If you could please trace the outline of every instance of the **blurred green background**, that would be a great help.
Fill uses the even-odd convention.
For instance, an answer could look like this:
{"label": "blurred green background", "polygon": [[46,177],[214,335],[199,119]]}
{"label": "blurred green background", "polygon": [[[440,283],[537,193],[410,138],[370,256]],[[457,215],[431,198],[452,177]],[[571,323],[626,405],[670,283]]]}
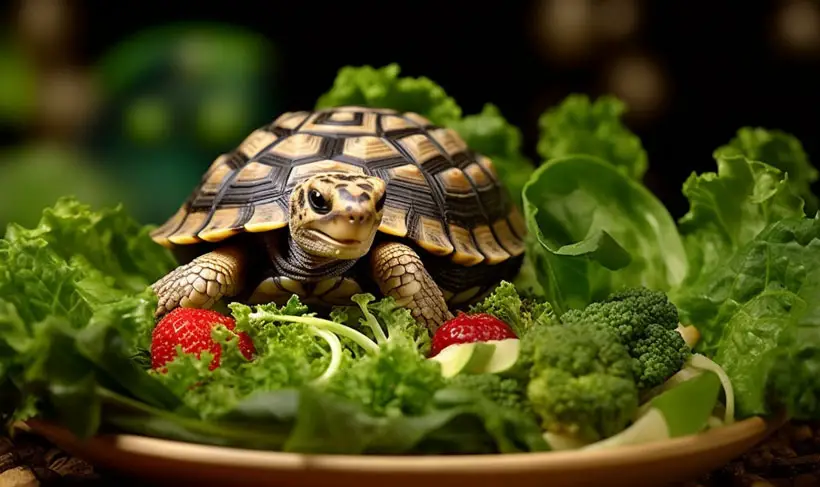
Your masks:
{"label": "blurred green background", "polygon": [[142,222],[159,223],[169,216],[189,194],[207,165],[220,153],[231,149],[255,128],[267,122],[279,110],[276,85],[277,51],[263,36],[241,27],[207,22],[183,22],[144,29],[105,50],[92,65],[79,66],[48,58],[53,52],[39,59],[26,36],[8,36],[0,42],[0,122],[6,132],[22,133],[18,143],[5,145],[0,151],[0,226],[12,221],[27,225],[36,224],[42,209],[63,195],[72,194],[95,206],[122,203]]}

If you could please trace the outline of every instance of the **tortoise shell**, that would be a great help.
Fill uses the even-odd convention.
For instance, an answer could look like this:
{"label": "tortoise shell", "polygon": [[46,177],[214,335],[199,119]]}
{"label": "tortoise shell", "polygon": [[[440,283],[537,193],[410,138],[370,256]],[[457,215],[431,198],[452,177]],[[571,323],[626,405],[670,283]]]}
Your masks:
{"label": "tortoise shell", "polygon": [[466,266],[501,263],[524,252],[525,225],[518,209],[507,196],[490,159],[472,151],[454,130],[434,125],[417,113],[359,107],[338,107],[329,109],[285,113],[270,124],[254,131],[234,151],[219,156],[203,176],[198,186],[175,214],[151,235],[156,242],[167,247],[220,241],[242,232],[269,232],[288,226],[289,196],[293,186],[307,177],[326,172],[366,174],[379,177],[388,182],[383,220],[378,230],[390,235],[409,239],[433,255],[450,257],[452,262]]}

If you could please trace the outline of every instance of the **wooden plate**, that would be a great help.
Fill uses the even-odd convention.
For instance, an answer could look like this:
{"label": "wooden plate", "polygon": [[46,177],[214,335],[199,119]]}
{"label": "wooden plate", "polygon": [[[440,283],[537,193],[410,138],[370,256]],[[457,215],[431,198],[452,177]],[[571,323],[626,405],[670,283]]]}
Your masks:
{"label": "wooden plate", "polygon": [[79,440],[63,428],[41,421],[28,421],[28,429],[45,437],[61,448],[94,464],[143,479],[168,485],[227,486],[261,485],[290,487],[333,486],[378,487],[511,486],[518,487],[541,486],[559,487],[594,486],[662,486],[669,483],[694,479],[744,453],[780,425],[782,421],[767,422],[759,418],[753,418],[700,434],[642,445],[627,446],[607,451],[581,452],[557,452],[501,455],[408,457],[320,455],[305,455],[209,446],[133,435],[98,436],[86,441]]}

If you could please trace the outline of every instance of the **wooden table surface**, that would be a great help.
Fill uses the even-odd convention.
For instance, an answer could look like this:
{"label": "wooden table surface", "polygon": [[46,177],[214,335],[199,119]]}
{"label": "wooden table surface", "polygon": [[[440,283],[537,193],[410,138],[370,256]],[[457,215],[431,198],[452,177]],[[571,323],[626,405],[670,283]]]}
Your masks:
{"label": "wooden table surface", "polygon": [[[820,487],[820,422],[814,423],[791,422],[787,424],[755,448],[742,457],[709,474],[700,480],[673,487]],[[146,482],[129,480],[110,472],[98,471],[84,461],[66,454],[43,439],[33,435],[21,433],[12,440],[6,437],[0,437],[0,487],[55,487],[59,486],[94,487],[113,487],[146,486]]]}

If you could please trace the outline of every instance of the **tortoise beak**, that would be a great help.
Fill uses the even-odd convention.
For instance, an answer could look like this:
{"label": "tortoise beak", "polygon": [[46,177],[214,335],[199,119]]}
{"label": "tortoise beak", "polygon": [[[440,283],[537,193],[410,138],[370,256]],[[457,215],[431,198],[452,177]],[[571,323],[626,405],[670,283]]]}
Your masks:
{"label": "tortoise beak", "polygon": [[363,244],[369,245],[375,235],[376,229],[379,223],[377,220],[379,215],[374,214],[372,211],[357,211],[355,210],[330,216],[329,218],[322,220],[320,225],[312,229],[322,233],[339,243],[339,244],[357,246]]}

